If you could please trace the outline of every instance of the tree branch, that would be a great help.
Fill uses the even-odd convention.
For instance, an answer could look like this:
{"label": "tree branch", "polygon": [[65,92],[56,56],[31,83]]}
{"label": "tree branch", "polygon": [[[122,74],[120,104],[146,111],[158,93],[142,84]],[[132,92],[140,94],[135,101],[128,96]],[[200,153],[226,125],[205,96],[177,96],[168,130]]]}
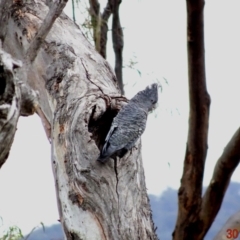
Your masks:
{"label": "tree branch", "polygon": [[32,41],[27,51],[26,56],[28,60],[30,63],[34,61],[37,55],[39,50],[40,50],[41,46],[47,35],[51,29],[55,21],[60,15],[65,6],[68,1],[69,0],[60,0],[57,2],[58,1],[52,2],[52,3],[47,15],[38,31],[36,35]]}
{"label": "tree branch", "polygon": [[95,45],[96,50],[99,52],[100,52],[100,18],[100,5],[98,1],[99,0],[89,0],[90,9],[89,13],[91,17],[91,21],[93,30],[93,37]]}
{"label": "tree branch", "polygon": [[[47,15],[44,20],[36,35],[30,44],[26,54],[27,66],[30,67],[32,62],[34,61],[40,49],[42,44],[52,27],[55,21],[60,15],[62,12],[68,1],[69,0],[59,0],[48,4],[50,8]],[[48,120],[44,113],[41,109],[39,105],[40,104],[34,104],[34,111],[38,114],[41,119],[46,135],[49,141],[51,141],[51,125]]]}
{"label": "tree branch", "polygon": [[72,9],[73,17],[73,21],[76,22],[75,11],[75,0],[72,0]]}
{"label": "tree branch", "polygon": [[91,21],[93,29],[93,36],[96,50],[102,55],[102,57],[106,59],[106,46],[107,42],[108,24],[108,20],[112,12],[110,1],[111,0],[108,1],[106,6],[102,14],[100,14],[100,5],[98,1],[96,0],[89,0],[90,7],[90,11],[89,12],[91,17]]}
{"label": "tree branch", "polygon": [[232,174],[238,165],[240,160],[240,127],[238,129],[224,149],[223,153],[218,160],[215,167],[212,178],[203,198],[201,213],[201,218],[203,222],[204,230],[202,234],[206,235],[204,234],[207,232],[215,218],[221,206],[225,193],[230,181]]}
{"label": "tree branch", "polygon": [[122,56],[123,46],[124,45],[123,40],[123,33],[122,28],[120,22],[119,12],[119,8],[121,3],[121,0],[111,0],[112,8],[113,19],[112,22],[112,33],[113,47],[115,55],[115,72],[118,82],[118,84],[122,94],[124,94],[123,84],[122,73],[122,64],[123,60]]}
{"label": "tree branch", "polygon": [[108,20],[112,12],[110,1],[111,0],[109,0],[101,16],[101,28],[100,45],[100,53],[106,60],[106,48],[107,42],[108,24]]}
{"label": "tree branch", "polygon": [[190,111],[188,137],[183,173],[181,181],[181,185],[178,194],[179,203],[178,216],[175,230],[173,234],[173,239],[196,239],[194,240],[200,239],[199,234],[202,230],[202,226],[199,222],[199,213],[201,209],[202,179],[203,179],[204,167],[207,150],[208,126],[209,114],[210,98],[206,86],[205,68],[204,49],[204,16],[203,12],[204,8],[204,0],[187,0],[187,43],[188,49],[189,83],[189,93]]}

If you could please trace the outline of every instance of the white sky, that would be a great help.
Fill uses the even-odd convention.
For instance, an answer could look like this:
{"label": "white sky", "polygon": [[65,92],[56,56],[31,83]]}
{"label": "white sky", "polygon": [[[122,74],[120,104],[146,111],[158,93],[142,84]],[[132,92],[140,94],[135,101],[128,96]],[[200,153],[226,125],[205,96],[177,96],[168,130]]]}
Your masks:
{"label": "white sky", "polygon": [[[157,80],[163,84],[163,90],[159,97],[159,107],[149,118],[147,128],[142,138],[143,146],[143,157],[148,193],[159,194],[168,187],[178,188],[180,181],[186,144],[188,117],[187,61],[186,52],[186,16],[185,1],[173,0],[133,0],[131,1],[123,1],[121,7],[121,22],[124,29],[124,37],[125,41],[124,52],[125,65],[129,63],[130,59],[134,59],[139,63],[134,67],[141,72],[141,77],[136,70],[124,68],[124,78],[126,85],[126,95],[131,98],[138,90],[142,89],[151,82]],[[208,184],[216,161],[222,152],[226,144],[239,126],[240,114],[239,108],[240,104],[240,96],[239,92],[240,82],[240,34],[239,30],[240,22],[239,8],[240,4],[238,0],[212,0],[205,3],[205,40],[207,79],[208,90],[212,99],[210,115],[209,147],[204,180],[204,185]],[[40,121],[37,116],[20,119],[17,132],[9,159],[0,170],[0,215],[6,223],[15,223],[26,233],[41,222],[48,224],[55,223],[58,218],[55,196],[55,191],[50,160],[50,147],[45,137]],[[237,168],[231,180],[239,181],[240,168]],[[112,64],[114,58],[110,44],[109,44],[108,59]],[[71,14],[71,6],[68,6],[67,12]],[[165,84],[163,78],[167,79],[169,85]],[[108,37],[111,42],[111,32]]]}

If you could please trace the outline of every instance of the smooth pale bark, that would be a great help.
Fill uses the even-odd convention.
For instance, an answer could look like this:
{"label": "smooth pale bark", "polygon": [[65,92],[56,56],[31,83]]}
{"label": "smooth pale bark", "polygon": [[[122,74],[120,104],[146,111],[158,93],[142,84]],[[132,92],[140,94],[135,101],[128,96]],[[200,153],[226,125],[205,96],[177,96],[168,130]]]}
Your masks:
{"label": "smooth pale bark", "polygon": [[214,240],[215,240],[236,239],[236,232],[239,232],[240,234],[240,211],[239,211],[233,215],[229,218],[222,228],[215,237]]}
{"label": "smooth pale bark", "polygon": [[[52,164],[55,177],[56,189],[60,217],[67,239],[89,239],[94,240],[107,239],[111,240],[136,239],[146,240],[151,239],[157,239],[154,229],[145,184],[141,155],[141,146],[139,141],[135,148],[122,159],[115,161],[111,160],[103,165],[96,162],[97,157],[113,118],[125,100],[119,93],[116,78],[109,64],[97,53],[84,36],[81,30],[63,13],[56,21],[46,39],[42,44],[42,48],[34,62],[27,72],[28,83],[39,92],[39,104],[46,117],[51,124],[52,132]],[[26,3],[14,1],[8,10],[11,14],[4,12],[5,16],[6,31],[3,36],[3,47],[15,57],[23,60],[30,43],[48,12],[48,8],[43,1],[37,0]]]}

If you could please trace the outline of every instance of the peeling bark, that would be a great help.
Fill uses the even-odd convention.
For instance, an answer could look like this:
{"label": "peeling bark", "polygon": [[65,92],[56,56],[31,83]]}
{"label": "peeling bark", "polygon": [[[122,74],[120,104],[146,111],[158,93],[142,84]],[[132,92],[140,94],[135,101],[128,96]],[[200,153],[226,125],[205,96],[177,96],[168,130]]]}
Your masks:
{"label": "peeling bark", "polygon": [[17,73],[15,73],[20,71],[15,69],[22,67],[22,62],[12,58],[11,55],[4,51],[0,45],[0,169],[8,157],[15,134],[17,127],[17,123],[20,115],[23,116],[27,116],[31,115],[35,113],[35,108],[37,105],[37,94],[30,87],[17,77]]}
{"label": "peeling bark", "polygon": [[0,48],[0,169],[8,157],[9,153],[14,137],[18,120],[20,113],[21,105],[21,96],[20,89],[17,85],[17,81],[13,71],[14,65],[19,67],[11,57],[10,55],[5,52]]}
{"label": "peeling bark", "polygon": [[[126,100],[120,95],[117,89],[117,80],[109,65],[94,49],[83,35],[81,31],[65,14],[61,14],[54,24],[51,30],[44,41],[38,55],[26,74],[29,85],[39,93],[39,104],[47,120],[51,123],[52,153],[52,163],[55,180],[58,205],[60,217],[67,239],[86,239],[97,240],[104,239],[115,240],[130,239],[153,240],[157,239],[153,224],[145,183],[140,149],[141,149],[140,141],[132,151],[123,158],[111,161],[103,165],[96,161],[113,118]],[[3,16],[7,21],[6,32],[3,39],[3,45],[13,56],[22,60],[25,54],[47,14],[48,9],[42,0],[18,5],[14,0],[8,10],[11,14],[6,11]]]}

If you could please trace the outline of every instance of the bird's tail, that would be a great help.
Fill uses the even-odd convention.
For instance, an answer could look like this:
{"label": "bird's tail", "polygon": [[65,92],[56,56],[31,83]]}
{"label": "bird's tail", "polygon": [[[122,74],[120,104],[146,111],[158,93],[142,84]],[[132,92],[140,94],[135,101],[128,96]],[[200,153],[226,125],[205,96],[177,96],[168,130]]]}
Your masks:
{"label": "bird's tail", "polygon": [[104,143],[106,144],[104,145],[99,157],[98,157],[97,161],[99,161],[103,163],[107,162],[112,154],[114,153],[114,151],[111,146],[112,145],[107,144],[109,143]]}
{"label": "bird's tail", "polygon": [[98,161],[102,163],[104,163],[108,161],[109,160],[109,156],[103,156],[101,153],[97,160]]}

